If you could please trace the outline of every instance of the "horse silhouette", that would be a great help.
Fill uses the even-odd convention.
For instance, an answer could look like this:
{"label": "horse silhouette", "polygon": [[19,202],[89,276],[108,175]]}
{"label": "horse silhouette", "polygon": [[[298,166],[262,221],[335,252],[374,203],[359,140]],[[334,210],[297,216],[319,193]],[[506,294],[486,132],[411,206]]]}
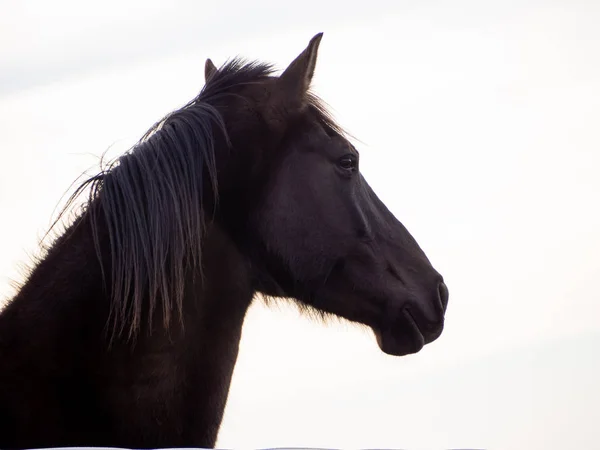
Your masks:
{"label": "horse silhouette", "polygon": [[233,59],[218,68],[208,59],[205,66],[205,84],[198,96],[154,125],[133,148],[79,186],[68,205],[87,192],[81,210],[47,249],[17,293],[0,314],[0,448],[79,446],[147,447],[213,447],[217,437],[236,359],[245,314],[255,294],[295,299],[304,309],[335,315],[372,327],[382,352],[399,356],[417,352],[441,335],[448,298],[447,286],[412,236],[378,198],[359,171],[359,153],[310,88],[322,33],[314,36],[305,50],[277,77],[269,64]]}

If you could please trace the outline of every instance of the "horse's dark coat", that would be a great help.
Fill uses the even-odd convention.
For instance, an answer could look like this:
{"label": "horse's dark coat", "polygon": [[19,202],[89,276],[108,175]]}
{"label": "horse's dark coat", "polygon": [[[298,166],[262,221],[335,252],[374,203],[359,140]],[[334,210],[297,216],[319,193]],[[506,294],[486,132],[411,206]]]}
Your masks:
{"label": "horse's dark coat", "polygon": [[317,311],[337,315],[372,327],[382,350],[397,356],[415,352],[441,335],[448,294],[444,283],[412,237],[379,200],[358,170],[358,154],[315,97],[308,93],[321,35],[314,36],[306,50],[277,78],[268,65],[233,61],[218,70],[209,59],[205,68],[206,85],[197,98],[156,125],[133,150],[81,186],[92,192],[82,213],[46,252],[17,294],[0,314],[0,448],[67,446],[158,447],[210,447],[215,444],[238,351],[243,319],[254,294],[289,297]]}

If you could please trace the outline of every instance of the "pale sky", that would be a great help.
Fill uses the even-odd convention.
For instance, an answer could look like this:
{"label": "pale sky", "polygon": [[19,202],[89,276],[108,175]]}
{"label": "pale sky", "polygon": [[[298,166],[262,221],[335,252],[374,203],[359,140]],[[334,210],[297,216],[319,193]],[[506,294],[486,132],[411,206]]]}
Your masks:
{"label": "pale sky", "polygon": [[19,265],[30,261],[62,195],[83,170],[94,167],[100,154],[118,155],[165,113],[188,102],[202,87],[204,60],[209,57],[218,64],[235,55],[270,61],[283,69],[318,31],[324,31],[313,88],[331,105],[340,123],[358,138],[363,173],[384,202],[410,230],[450,286],[447,326],[441,338],[415,355],[397,359],[381,353],[371,333],[347,323],[322,326],[286,307],[266,309],[257,301],[247,318],[226,414],[217,445],[222,448],[300,447],[441,449],[450,448],[530,449],[597,448],[600,440],[600,387],[600,295],[597,282],[600,278],[600,3],[591,1],[513,1],[297,2],[170,2],[146,1],[126,2],[7,1],[0,4],[0,249],[0,298],[11,297],[10,279],[21,280]]}

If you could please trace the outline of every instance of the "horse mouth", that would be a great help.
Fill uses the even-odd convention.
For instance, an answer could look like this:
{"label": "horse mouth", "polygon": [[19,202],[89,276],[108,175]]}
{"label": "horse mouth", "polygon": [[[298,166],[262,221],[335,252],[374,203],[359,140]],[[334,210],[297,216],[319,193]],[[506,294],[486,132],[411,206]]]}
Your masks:
{"label": "horse mouth", "polygon": [[381,350],[388,355],[397,356],[403,356],[419,352],[425,344],[425,339],[416,321],[407,308],[403,308],[400,317],[392,323],[389,322],[378,328],[372,327],[378,344]]}

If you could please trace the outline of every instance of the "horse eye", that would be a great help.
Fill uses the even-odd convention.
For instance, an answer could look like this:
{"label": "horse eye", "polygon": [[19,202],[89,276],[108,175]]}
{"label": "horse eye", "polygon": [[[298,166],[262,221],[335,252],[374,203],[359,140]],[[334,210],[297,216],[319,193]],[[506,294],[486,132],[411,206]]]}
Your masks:
{"label": "horse eye", "polygon": [[339,160],[339,165],[342,169],[349,170],[356,170],[357,166],[357,158],[353,155],[346,155]]}

